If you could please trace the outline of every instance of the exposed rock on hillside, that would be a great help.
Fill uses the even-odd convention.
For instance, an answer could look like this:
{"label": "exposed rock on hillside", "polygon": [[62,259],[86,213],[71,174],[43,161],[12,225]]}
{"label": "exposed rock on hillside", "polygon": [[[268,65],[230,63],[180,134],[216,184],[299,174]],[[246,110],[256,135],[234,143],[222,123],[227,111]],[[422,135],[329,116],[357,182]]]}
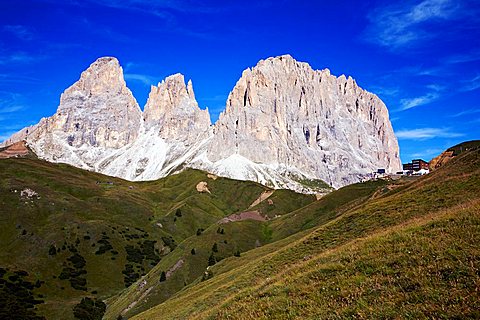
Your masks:
{"label": "exposed rock on hillside", "polygon": [[22,157],[27,156],[30,152],[27,147],[25,141],[20,141],[10,145],[4,149],[0,151],[0,159],[3,159],[15,157]]}
{"label": "exposed rock on hillside", "polygon": [[207,182],[203,181],[199,182],[196,186],[196,190],[201,193],[207,192],[205,193],[211,193],[208,188],[208,186]]}
{"label": "exposed rock on hillside", "polygon": [[480,140],[473,140],[471,141],[467,141],[454,146],[446,150],[436,157],[431,160],[429,164],[430,171],[434,171],[444,165],[455,157],[463,153],[464,152],[472,150],[480,147]]}
{"label": "exposed rock on hillside", "polygon": [[435,170],[444,165],[454,157],[454,153],[455,152],[446,150],[436,157],[431,160],[429,164],[429,167],[431,171]]}

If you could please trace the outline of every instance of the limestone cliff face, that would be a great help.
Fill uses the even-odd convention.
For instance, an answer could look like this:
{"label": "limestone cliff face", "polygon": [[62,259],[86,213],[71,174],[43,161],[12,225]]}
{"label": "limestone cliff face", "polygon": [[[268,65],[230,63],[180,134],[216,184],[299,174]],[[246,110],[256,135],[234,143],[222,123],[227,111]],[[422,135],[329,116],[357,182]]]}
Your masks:
{"label": "limestone cliff face", "polygon": [[37,125],[24,129],[8,139],[7,144],[26,139],[30,148],[40,157],[50,161],[67,163],[80,167],[131,180],[154,180],[187,167],[200,168],[226,177],[255,181],[278,188],[287,188],[305,192],[313,192],[315,180],[322,180],[335,187],[359,181],[367,174],[380,168],[393,172],[400,170],[398,143],[392,129],[386,107],[377,96],[358,87],[352,78],[332,76],[328,70],[313,70],[308,64],[295,61],[291,56],[281,56],[260,61],[254,68],[245,70],[226,101],[226,108],[215,125],[211,125],[208,110],[201,110],[196,101],[191,80],[186,84],[182,74],[172,75],[157,85],[153,86],[143,113],[125,83],[121,66],[115,58],[107,57],[98,59],[81,75],[80,79],[62,94],[57,112],[51,117],[42,119]]}
{"label": "limestone cliff face", "polygon": [[142,113],[131,92],[127,87],[123,77],[123,72],[116,58],[106,57],[97,60],[85,71],[81,75],[80,79],[61,94],[60,103],[56,113],[52,117],[42,119],[35,129],[28,135],[27,140],[34,150],[39,156],[48,160],[65,162],[87,168],[93,168],[96,161],[103,156],[106,150],[118,149],[136,140],[142,119]]}
{"label": "limestone cliff face", "polygon": [[208,158],[213,162],[227,158],[233,154],[237,154],[256,163],[275,165],[283,164],[287,167],[295,168],[313,178],[321,179],[337,187],[359,180],[359,176],[380,168],[385,168],[390,171],[401,170],[397,140],[393,132],[385,105],[377,96],[359,88],[352,78],[332,76],[328,69],[316,72],[308,64],[295,61],[291,56],[286,55],[261,61],[252,69],[246,69],[228,97],[226,109],[220,116],[214,128],[214,137],[208,148]]}
{"label": "limestone cliff face", "polygon": [[151,180],[160,178],[184,167],[195,156],[208,140],[211,134],[209,110],[201,110],[196,102],[191,80],[186,85],[183,75],[175,74],[167,78],[156,86],[152,86],[143,114],[143,121],[139,136],[135,141],[109,156],[98,164],[97,169],[107,174],[121,177],[131,180]]}
{"label": "limestone cliff face", "polygon": [[188,145],[193,144],[207,134],[210,126],[210,116],[208,110],[201,110],[196,100],[191,79],[186,86],[184,76],[180,74],[175,74],[167,78],[156,86],[152,86],[144,111],[144,116],[145,126],[147,131],[152,128],[156,128],[160,136],[165,139],[171,141],[181,141]]}

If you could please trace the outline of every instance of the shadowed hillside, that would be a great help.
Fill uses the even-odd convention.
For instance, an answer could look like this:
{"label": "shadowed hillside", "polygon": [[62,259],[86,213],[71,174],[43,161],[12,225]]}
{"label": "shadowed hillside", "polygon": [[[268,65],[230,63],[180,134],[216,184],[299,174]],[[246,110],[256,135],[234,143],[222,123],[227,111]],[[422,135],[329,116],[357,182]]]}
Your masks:
{"label": "shadowed hillside", "polygon": [[[171,254],[182,241],[196,234],[198,230],[207,229],[225,216],[247,209],[266,188],[255,183],[237,181],[223,178],[211,179],[202,171],[186,170],[180,174],[152,182],[133,183],[61,164],[53,164],[35,159],[5,159],[0,161],[0,205],[1,209],[0,228],[0,265],[2,272],[2,286],[10,286],[8,279],[16,272],[26,273],[23,280],[38,284],[27,291],[44,302],[35,304],[38,314],[45,315],[48,319],[73,318],[73,308],[84,297],[103,299],[110,297],[138,280],[160,261],[170,259]],[[195,186],[201,181],[207,182],[210,193],[199,193]],[[312,197],[292,193],[302,204],[313,201]],[[193,278],[183,279],[187,284],[198,276],[194,273]],[[32,303],[24,303],[27,309],[33,310]]]}

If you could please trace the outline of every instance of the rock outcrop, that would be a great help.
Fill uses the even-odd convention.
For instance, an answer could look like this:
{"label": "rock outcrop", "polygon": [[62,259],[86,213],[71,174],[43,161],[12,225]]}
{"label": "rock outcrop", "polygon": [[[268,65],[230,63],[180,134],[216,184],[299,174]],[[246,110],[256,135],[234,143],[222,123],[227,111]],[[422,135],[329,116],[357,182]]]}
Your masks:
{"label": "rock outcrop", "polygon": [[203,181],[199,182],[196,186],[196,190],[200,193],[211,193],[208,188],[208,186],[207,182]]}
{"label": "rock outcrop", "polygon": [[197,154],[199,149],[208,141],[211,135],[209,110],[201,110],[195,98],[192,82],[185,83],[183,75],[175,74],[167,78],[156,86],[152,86],[143,114],[143,121],[140,127],[140,135],[135,142],[127,145],[122,149],[103,159],[97,166],[97,170],[110,175],[122,177],[131,180],[152,180],[160,178],[181,169]]}
{"label": "rock outcrop", "polygon": [[[286,55],[261,61],[252,69],[245,70],[228,98],[226,109],[220,116],[214,128],[214,136],[208,148],[207,157],[212,163],[221,163],[218,174],[229,173],[234,176],[239,167],[235,162],[232,168],[223,160],[232,157],[245,159],[250,165],[242,169],[253,177],[258,175],[258,171],[267,171],[264,183],[275,185],[280,178],[274,176],[281,171],[283,176],[295,180],[295,176],[302,175],[301,179],[322,179],[336,188],[359,180],[361,176],[383,167],[390,171],[401,170],[398,144],[389,120],[387,108],[377,96],[360,88],[352,78],[332,76],[328,69],[316,72],[308,64],[295,61],[291,56]],[[263,168],[256,170],[248,167],[257,164],[262,164]],[[268,170],[273,174],[272,181],[268,181]]]}
{"label": "rock outcrop", "polygon": [[452,150],[446,150],[436,157],[432,159],[429,163],[430,172],[431,171],[433,171],[439,168],[444,165],[455,157],[454,155],[454,151]]}
{"label": "rock outcrop", "polygon": [[470,141],[466,141],[454,146],[449,148],[436,157],[432,159],[429,163],[429,168],[431,172],[443,166],[449,162],[449,161],[463,153],[475,149],[480,148],[480,140],[472,140]]}
{"label": "rock outcrop", "polygon": [[87,169],[95,169],[95,163],[113,150],[121,148],[137,139],[142,118],[142,113],[136,101],[131,92],[127,87],[123,77],[123,72],[116,58],[106,57],[97,60],[85,71],[81,75],[80,79],[61,94],[60,103],[56,113],[51,117],[42,119],[39,123],[26,137],[29,145],[38,156],[47,160],[57,162],[64,162]]}
{"label": "rock outcrop", "polygon": [[339,187],[359,180],[367,174],[380,168],[393,172],[400,170],[398,144],[393,132],[386,107],[377,96],[360,88],[351,77],[333,77],[328,70],[313,70],[308,64],[295,61],[290,55],[261,60],[254,68],[245,70],[228,98],[226,108],[215,125],[211,125],[208,110],[200,109],[196,100],[191,80],[186,84],[182,74],[172,75],[157,85],[153,86],[143,113],[125,83],[121,67],[115,57],[100,58],[83,73],[78,81],[63,93],[57,112],[52,117],[43,119],[35,126],[23,130],[10,138],[9,143],[25,139],[38,156],[50,161],[62,162],[131,180],[153,180],[188,167],[200,168],[220,176],[256,181],[275,188],[288,188],[305,192],[320,191],[328,185]]}
{"label": "rock outcrop", "polygon": [[187,146],[193,144],[207,134],[210,126],[210,116],[208,110],[201,110],[196,100],[191,79],[185,87],[184,75],[176,74],[167,78],[156,86],[152,86],[144,111],[144,118],[146,130],[153,128],[157,129],[160,137],[170,141],[178,140],[186,143]]}
{"label": "rock outcrop", "polygon": [[22,140],[9,145],[8,147],[0,149],[0,159],[5,159],[15,157],[24,157],[30,154],[30,152],[27,147],[25,141]]}

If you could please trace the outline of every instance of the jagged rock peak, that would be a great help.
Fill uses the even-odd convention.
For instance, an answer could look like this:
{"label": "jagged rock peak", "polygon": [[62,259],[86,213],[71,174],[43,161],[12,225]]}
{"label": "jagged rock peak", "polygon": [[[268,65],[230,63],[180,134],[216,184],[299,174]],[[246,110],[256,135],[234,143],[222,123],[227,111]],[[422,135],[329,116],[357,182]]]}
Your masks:
{"label": "jagged rock peak", "polygon": [[79,80],[65,91],[61,99],[64,99],[65,96],[80,94],[84,95],[88,97],[105,93],[116,94],[131,94],[129,89],[127,87],[123,75],[123,70],[116,58],[112,57],[103,57],[98,59],[94,62],[84,71],[82,73]]}
{"label": "jagged rock peak", "polygon": [[308,63],[304,62],[298,61],[289,54],[279,55],[281,56],[272,57],[268,57],[270,58],[260,60],[252,70],[268,67],[272,67],[276,69],[283,69],[289,72],[297,72],[303,69],[305,73],[313,71],[321,73],[325,73],[326,75],[330,75],[330,69],[326,68],[322,70],[314,70]]}
{"label": "jagged rock peak", "polygon": [[156,86],[151,86],[150,94],[144,109],[144,121],[146,129],[148,130],[154,127],[159,129],[160,136],[167,139],[180,140],[194,142],[195,137],[209,130],[210,124],[210,117],[208,109],[204,110],[200,109],[195,98],[192,81],[190,79],[186,85],[183,74],[178,73],[168,77]]}
{"label": "jagged rock peak", "polygon": [[147,103],[145,107],[145,119],[157,120],[162,115],[158,112],[165,112],[165,111],[180,107],[185,108],[189,108],[193,110],[198,108],[198,103],[196,102],[191,81],[190,79],[187,87],[185,84],[184,76],[179,73],[169,76],[163,80],[156,86],[151,86],[151,89]]}
{"label": "jagged rock peak", "polygon": [[298,61],[295,59],[289,54],[285,54],[283,55],[272,57],[270,57],[266,59],[262,59],[258,62],[256,66],[259,66],[270,63],[271,64],[275,64],[287,66],[291,66],[295,65],[302,66],[310,67],[308,63]]}
{"label": "jagged rock peak", "polygon": [[201,110],[196,100],[192,82],[185,83],[184,75],[174,74],[152,87],[143,114],[124,80],[122,69],[116,58],[108,57],[98,59],[83,72],[79,80],[62,94],[60,105],[55,115],[41,120],[39,124],[21,131],[9,141],[26,138],[33,151],[41,158],[52,161],[69,163],[73,165],[133,180],[156,179],[185,167],[194,167],[232,178],[256,181],[274,187],[306,191],[320,179],[336,187],[359,181],[371,172],[381,168],[393,173],[400,169],[398,144],[391,125],[386,107],[377,96],[360,88],[351,77],[331,75],[329,69],[313,70],[309,64],[297,61],[288,54],[259,61],[256,66],[245,70],[228,97],[226,108],[212,127],[208,110]]}
{"label": "jagged rock peak", "polygon": [[[233,90],[230,93],[228,97],[225,112],[229,112],[237,107],[249,107],[257,105],[258,90],[264,91],[265,87],[268,91],[273,88],[276,92],[284,88],[277,87],[277,83],[287,84],[287,86],[292,86],[296,87],[301,82],[309,82],[314,80],[322,82],[322,78],[330,77],[330,69],[318,70],[313,70],[308,63],[296,61],[289,53],[281,56],[271,57],[259,61],[254,67],[245,69]],[[239,96],[243,97],[243,103],[238,103],[234,99]]]}
{"label": "jagged rock peak", "polygon": [[313,70],[309,64],[297,61],[288,55],[261,60],[254,68],[246,69],[229,95],[226,108],[215,125],[215,135],[209,147],[208,157],[213,163],[237,154],[255,163],[269,164],[273,167],[283,164],[308,174],[314,178],[323,180],[336,187],[357,181],[366,174],[382,167],[392,172],[400,168],[398,144],[393,132],[386,107],[378,97],[360,88],[352,78],[343,76],[337,77],[331,75],[329,70]]}
{"label": "jagged rock peak", "polygon": [[105,57],[96,60],[81,74],[80,79],[64,91],[61,97],[57,112],[51,117],[42,119],[33,132],[28,136],[27,140],[39,157],[49,160],[65,162],[86,168],[93,169],[96,161],[106,154],[107,150],[118,149],[132,142],[137,138],[141,123],[142,113],[136,101],[131,92],[127,87],[123,75],[123,71],[117,59],[112,57]]}

